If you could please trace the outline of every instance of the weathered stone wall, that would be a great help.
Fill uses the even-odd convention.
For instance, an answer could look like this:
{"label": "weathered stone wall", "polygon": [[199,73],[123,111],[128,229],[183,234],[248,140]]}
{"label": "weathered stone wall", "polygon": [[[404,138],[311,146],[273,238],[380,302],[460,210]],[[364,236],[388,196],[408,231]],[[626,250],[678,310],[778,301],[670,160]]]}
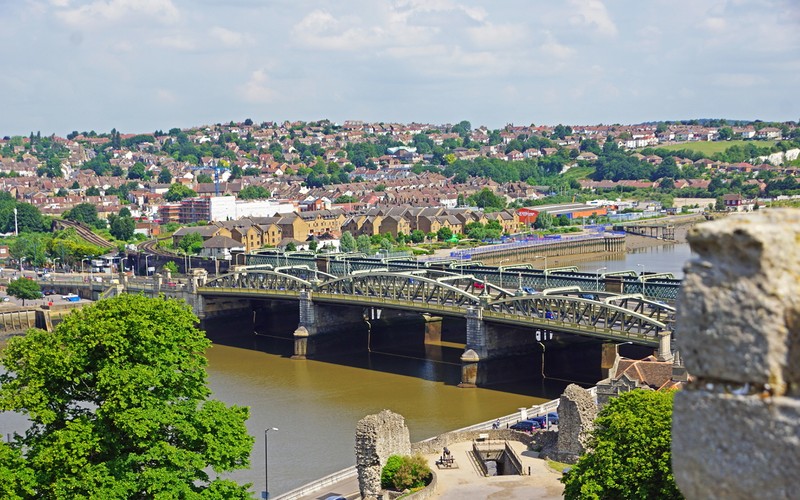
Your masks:
{"label": "weathered stone wall", "polygon": [[411,451],[409,431],[402,416],[387,410],[383,410],[378,414],[366,416],[358,422],[356,429],[356,441],[355,445],[356,467],[358,472],[359,488],[363,499],[376,499],[381,491],[381,472],[390,455],[409,455]]}
{"label": "weathered stone wall", "polygon": [[797,498],[800,487],[797,472],[800,468],[800,210],[769,210],[698,225],[689,236],[689,241],[697,257],[686,266],[686,275],[679,299],[676,320],[677,341],[686,368],[697,380],[675,396],[672,439],[673,471],[677,485],[688,499],[723,498]]}
{"label": "weathered stone wall", "polygon": [[561,395],[558,408],[559,422],[558,440],[555,451],[552,455],[554,459],[567,463],[575,463],[581,455],[586,452],[586,444],[594,427],[594,423],[597,413],[597,408],[591,393],[577,385],[570,384]]}

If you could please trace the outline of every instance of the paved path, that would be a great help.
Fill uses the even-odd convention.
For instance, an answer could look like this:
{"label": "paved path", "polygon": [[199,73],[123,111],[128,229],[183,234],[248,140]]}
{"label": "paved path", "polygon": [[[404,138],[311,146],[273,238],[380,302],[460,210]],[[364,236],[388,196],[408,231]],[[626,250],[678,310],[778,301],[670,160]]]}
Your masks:
{"label": "paved path", "polygon": [[525,444],[515,441],[508,441],[520,458],[526,473],[529,467],[531,475],[483,477],[468,454],[472,449],[472,442],[453,443],[448,447],[458,467],[439,469],[435,463],[440,458],[440,453],[425,455],[431,468],[437,475],[437,493],[433,498],[448,500],[489,499],[505,500],[512,499],[526,500],[534,498],[539,499],[563,499],[563,486],[559,481],[561,474],[549,468],[544,460],[537,458],[535,453],[528,451]]}

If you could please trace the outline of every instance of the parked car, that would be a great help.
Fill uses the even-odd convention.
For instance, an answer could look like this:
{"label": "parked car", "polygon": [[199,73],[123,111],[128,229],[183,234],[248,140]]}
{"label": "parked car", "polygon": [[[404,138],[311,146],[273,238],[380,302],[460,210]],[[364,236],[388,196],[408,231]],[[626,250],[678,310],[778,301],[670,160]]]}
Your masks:
{"label": "parked car", "polygon": [[535,289],[530,287],[523,287],[522,290],[527,294],[531,295],[537,293]]}
{"label": "parked car", "polygon": [[56,290],[52,289],[44,289],[43,292],[44,295],[47,296],[55,295],[56,294]]}
{"label": "parked car", "polygon": [[542,428],[542,424],[540,422],[530,419],[528,420],[524,420],[516,423],[510,426],[510,429],[527,432],[531,432],[535,429],[537,430]]}
{"label": "parked car", "polygon": [[537,416],[530,419],[530,420],[538,422],[541,428],[547,428],[548,423],[551,425],[558,425],[559,420],[557,412],[551,412],[546,415],[542,416]]}

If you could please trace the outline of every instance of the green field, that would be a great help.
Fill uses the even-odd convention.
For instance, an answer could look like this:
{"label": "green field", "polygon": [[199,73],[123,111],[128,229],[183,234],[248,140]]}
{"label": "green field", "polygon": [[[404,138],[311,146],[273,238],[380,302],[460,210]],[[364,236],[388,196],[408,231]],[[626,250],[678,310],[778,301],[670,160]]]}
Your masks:
{"label": "green field", "polygon": [[582,179],[587,178],[594,173],[595,169],[594,167],[573,167],[563,174],[560,178],[568,180],[575,179]]}
{"label": "green field", "polygon": [[736,140],[731,141],[724,141],[710,142],[704,141],[665,145],[667,146],[656,146],[656,148],[664,149],[673,151],[687,149],[699,152],[705,155],[710,155],[722,152],[731,147],[736,145],[741,146],[748,144],[752,144],[759,147],[770,147],[776,144],[774,141],[764,141],[756,140],[752,141]]}

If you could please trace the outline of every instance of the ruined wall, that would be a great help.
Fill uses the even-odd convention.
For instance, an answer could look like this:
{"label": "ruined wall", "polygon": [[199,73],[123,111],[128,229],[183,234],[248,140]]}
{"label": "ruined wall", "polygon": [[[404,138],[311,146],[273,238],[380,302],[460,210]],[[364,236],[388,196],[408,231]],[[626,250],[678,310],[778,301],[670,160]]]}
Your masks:
{"label": "ruined wall", "polygon": [[409,455],[411,450],[409,431],[402,416],[387,410],[383,410],[378,414],[366,416],[358,422],[356,429],[355,455],[360,490],[362,498],[369,499],[376,499],[381,491],[381,483],[380,479],[382,469],[391,455]]}
{"label": "ruined wall", "polygon": [[672,438],[673,472],[679,488],[688,499],[723,498],[797,498],[799,484],[796,471],[800,470],[800,210],[763,211],[703,224],[695,228],[689,236],[691,247],[698,256],[686,266],[686,275],[677,306],[677,342],[686,368],[697,379],[675,397]]}
{"label": "ruined wall", "polygon": [[597,413],[597,408],[592,395],[589,391],[571,383],[561,395],[558,408],[559,422],[558,438],[555,451],[552,455],[555,460],[567,463],[575,463],[581,455],[586,452],[586,444],[594,427],[594,423]]}

